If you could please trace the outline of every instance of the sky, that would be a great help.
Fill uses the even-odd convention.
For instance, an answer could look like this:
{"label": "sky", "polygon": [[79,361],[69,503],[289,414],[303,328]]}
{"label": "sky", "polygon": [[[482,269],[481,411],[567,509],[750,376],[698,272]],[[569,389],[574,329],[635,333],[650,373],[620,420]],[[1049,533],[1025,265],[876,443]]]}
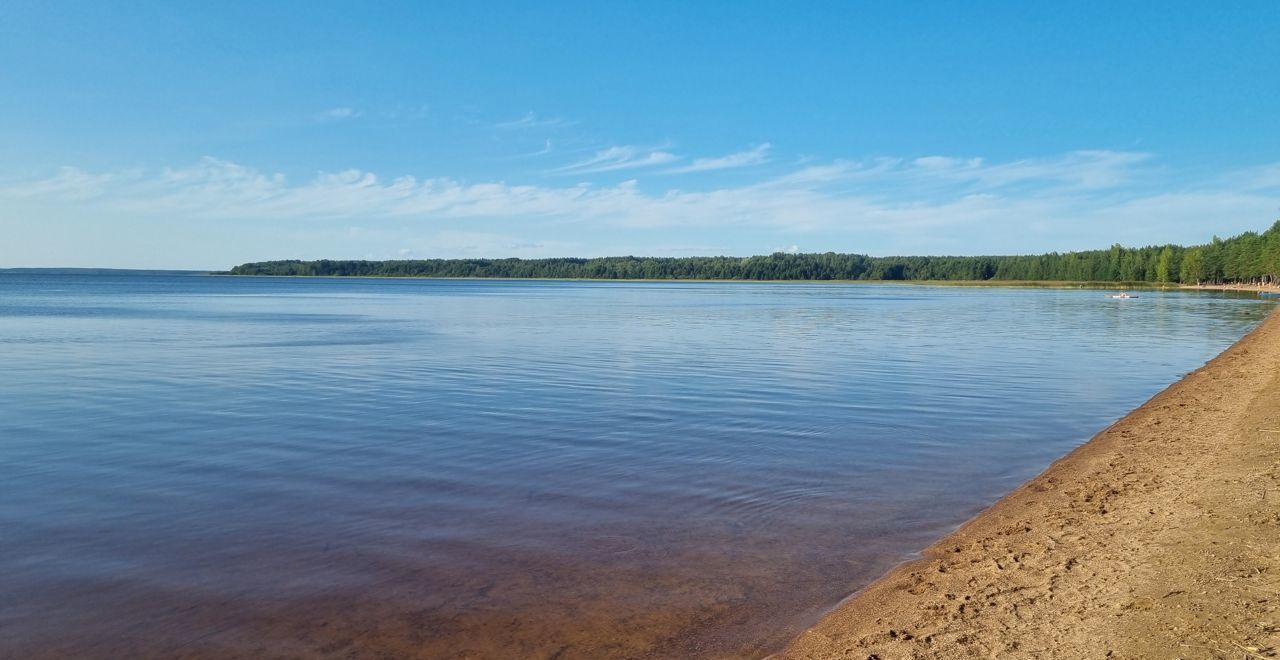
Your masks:
{"label": "sky", "polygon": [[370,258],[753,255],[775,252],[855,252],[875,255],[1032,253],[1168,243],[1194,244],[1272,225],[1280,213],[1280,2],[598,2],[406,3],[271,2],[69,2],[6,0],[0,4],[0,267],[52,266],[223,269],[243,262],[287,258]]}

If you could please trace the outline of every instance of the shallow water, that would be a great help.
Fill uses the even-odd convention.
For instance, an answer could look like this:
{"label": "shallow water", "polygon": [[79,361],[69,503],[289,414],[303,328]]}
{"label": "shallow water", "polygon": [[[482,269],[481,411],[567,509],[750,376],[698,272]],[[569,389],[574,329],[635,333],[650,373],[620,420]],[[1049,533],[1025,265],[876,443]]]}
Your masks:
{"label": "shallow water", "polygon": [[428,657],[758,656],[776,648],[840,599],[971,515],[1240,337],[1271,309],[1256,299],[1208,293],[1142,293],[1138,300],[1116,301],[1094,290],[963,288],[861,284],[643,283],[284,279],[126,274],[0,274],[0,656],[133,657],[191,655],[417,655]]}

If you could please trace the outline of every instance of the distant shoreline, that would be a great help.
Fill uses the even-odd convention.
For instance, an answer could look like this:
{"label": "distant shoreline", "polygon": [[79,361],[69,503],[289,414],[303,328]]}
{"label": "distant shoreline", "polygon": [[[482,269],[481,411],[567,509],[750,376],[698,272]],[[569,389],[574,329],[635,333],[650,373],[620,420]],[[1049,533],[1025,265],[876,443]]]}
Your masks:
{"label": "distant shoreline", "polygon": [[1246,336],[1203,367],[1183,378],[924,551],[924,558],[905,563],[844,601],[794,641],[779,658],[846,658],[1065,657],[1263,657],[1254,651],[1277,645],[1280,583],[1280,403],[1280,311],[1276,311]]}
{"label": "distant shoreline", "polygon": [[0,269],[0,274],[8,273],[13,274],[80,274],[84,275],[101,274],[128,274],[151,275],[185,275],[190,276],[215,274],[215,271],[204,269],[154,269],[79,267],[5,267]]}
{"label": "distant shoreline", "polygon": [[754,279],[732,278],[621,278],[543,277],[434,276],[426,275],[291,275],[235,274],[228,271],[108,268],[15,267],[0,269],[0,273],[35,274],[120,274],[171,275],[237,278],[396,280],[548,282],[688,283],[861,284],[913,285],[950,287],[1041,288],[1116,290],[1216,291],[1280,293],[1280,285],[1244,284],[1195,285],[1172,283],[1112,281],[1005,280],[1001,279],[971,280],[906,279],[890,280],[866,279]]}
{"label": "distant shoreline", "polygon": [[225,272],[205,272],[208,276],[236,278],[327,279],[476,281],[584,282],[659,283],[757,283],[907,285],[970,287],[1094,289],[1105,290],[1133,290],[1275,292],[1280,292],[1280,286],[1244,284],[1202,285],[1144,282],[1064,281],[1039,280],[896,280],[844,279],[706,279],[684,278],[594,278],[477,277],[358,275],[244,275]]}
{"label": "distant shoreline", "polygon": [[1129,289],[1179,289],[1182,285],[1135,282],[1107,282],[1020,280],[884,280],[862,279],[758,279],[728,278],[597,278],[575,277],[473,277],[406,275],[401,276],[379,275],[278,275],[234,274],[226,272],[209,272],[208,276],[236,278],[315,279],[407,280],[550,282],[691,283],[760,283],[902,285],[917,285],[971,287],[991,286],[998,287],[1059,288]]}
{"label": "distant shoreline", "polygon": [[1180,288],[1191,290],[1216,291],[1257,292],[1260,293],[1280,293],[1280,285],[1274,284],[1225,284],[1221,285],[1184,285]]}

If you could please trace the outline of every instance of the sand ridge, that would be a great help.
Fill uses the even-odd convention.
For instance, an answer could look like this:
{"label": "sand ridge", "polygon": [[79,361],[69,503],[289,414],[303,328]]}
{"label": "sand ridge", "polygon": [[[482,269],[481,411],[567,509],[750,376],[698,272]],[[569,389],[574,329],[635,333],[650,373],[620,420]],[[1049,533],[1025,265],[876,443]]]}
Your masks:
{"label": "sand ridge", "polygon": [[904,564],[838,606],[777,657],[790,659],[847,658],[888,660],[902,658],[1280,658],[1280,310],[1221,355],[1155,397],[925,551],[923,559]]}

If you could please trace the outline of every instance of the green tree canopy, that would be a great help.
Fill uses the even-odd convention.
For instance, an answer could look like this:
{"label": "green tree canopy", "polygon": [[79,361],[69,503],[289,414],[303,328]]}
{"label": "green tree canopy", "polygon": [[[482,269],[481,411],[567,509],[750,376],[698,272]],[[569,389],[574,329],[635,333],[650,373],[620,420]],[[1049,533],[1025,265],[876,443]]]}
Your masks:
{"label": "green tree canopy", "polygon": [[1126,248],[1116,244],[1105,250],[1013,256],[925,256],[879,257],[847,253],[775,254],[749,257],[633,257],[525,259],[442,259],[375,261],[353,260],[290,260],[247,263],[228,271],[236,275],[438,277],[483,278],[790,280],[896,280],[1005,281],[1208,282],[1276,281],[1280,276],[1280,220],[1263,233],[1249,232],[1224,240],[1215,236],[1209,244],[1187,247],[1168,245]]}

